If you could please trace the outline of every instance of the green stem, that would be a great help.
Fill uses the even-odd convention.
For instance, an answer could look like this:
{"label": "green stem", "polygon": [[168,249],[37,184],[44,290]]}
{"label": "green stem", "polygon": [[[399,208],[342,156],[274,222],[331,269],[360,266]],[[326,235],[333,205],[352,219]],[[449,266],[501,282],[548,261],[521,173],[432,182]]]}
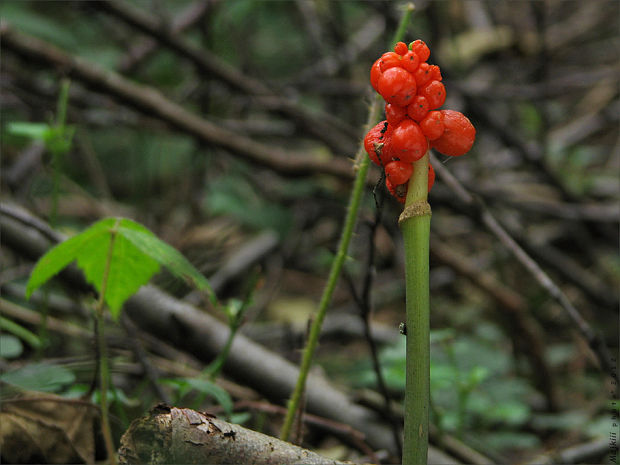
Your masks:
{"label": "green stem", "polygon": [[[356,176],[349,200],[345,222],[336,256],[332,264],[328,280],[312,323],[302,358],[298,379],[291,397],[288,403],[286,415],[280,436],[285,441],[289,439],[295,416],[300,407],[308,374],[317,345],[323,321],[342,268],[347,255],[348,248],[355,224],[364,188],[369,167],[369,159],[366,155],[363,144],[360,144],[355,160]],[[394,43],[402,40],[414,9],[413,3],[408,3],[392,41]],[[370,108],[366,127],[367,131],[377,123],[382,100],[380,96],[376,96]]]}
{"label": "green stem", "polygon": [[56,126],[59,127],[64,127],[66,123],[66,117],[68,102],[69,95],[70,79],[63,79],[61,83],[61,87],[59,97],[57,103]]}
{"label": "green stem", "polygon": [[104,312],[105,298],[111,262],[117,230],[120,220],[118,219],[111,231],[111,237],[99,296],[96,307],[96,314],[98,330],[97,335],[97,340],[100,356],[99,358],[100,362],[99,368],[100,372],[100,402],[102,422],[102,430],[108,458],[111,465],[116,465],[116,450],[113,439],[111,429],[108,412],[107,398],[107,394],[110,378],[110,374],[108,364],[107,350],[104,331]]}
{"label": "green stem", "polygon": [[397,29],[394,35],[392,43],[390,45],[390,49],[398,42],[404,39],[411,17],[415,8],[414,4],[411,1],[404,6],[404,12],[402,16]]}
{"label": "green stem", "polygon": [[407,329],[406,352],[406,374],[404,442],[402,465],[427,464],[430,381],[429,297],[429,242],[431,213],[427,202],[428,152],[423,158],[414,163],[414,172],[410,180],[404,214],[400,223],[403,236],[405,253],[406,305],[406,325]]}
{"label": "green stem", "polygon": [[207,377],[213,382],[217,377],[221,371],[228,357],[234,339],[238,330],[238,327],[229,327],[230,331],[224,347],[220,352],[215,360],[211,362],[204,372]]}
{"label": "green stem", "polygon": [[[323,321],[330,303],[332,295],[338,281],[342,267],[346,258],[349,244],[352,236],[365,184],[366,177],[369,166],[369,157],[363,157],[360,162],[359,167],[349,201],[345,223],[343,228],[337,253],[332,265],[326,286],[319,304],[317,312],[312,323],[304,351],[296,385],[289,403],[281,434],[281,440],[288,440],[296,413],[299,407],[305,388],[305,384],[319,337]],[[373,105],[369,114],[369,121],[376,120],[378,112],[378,105]],[[363,146],[360,150],[364,151]]]}
{"label": "green stem", "polygon": [[36,335],[27,329],[8,319],[0,316],[0,330],[6,331],[13,334],[22,340],[28,343],[32,348],[38,349],[42,346],[41,339]]}

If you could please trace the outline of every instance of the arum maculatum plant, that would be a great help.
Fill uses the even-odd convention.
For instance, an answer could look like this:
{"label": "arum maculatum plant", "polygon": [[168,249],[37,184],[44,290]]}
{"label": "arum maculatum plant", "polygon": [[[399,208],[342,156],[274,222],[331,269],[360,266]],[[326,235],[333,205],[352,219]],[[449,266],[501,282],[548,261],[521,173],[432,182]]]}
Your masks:
{"label": "arum maculatum plant", "polygon": [[428,152],[431,147],[447,156],[459,156],[468,152],[473,145],[476,131],[468,118],[458,111],[438,109],[445,103],[446,93],[439,66],[427,64],[431,51],[422,40],[416,40],[408,45],[399,41],[392,52],[385,53],[371,66],[370,77],[371,86],[385,99],[385,119],[372,128],[365,137],[364,146],[371,160],[384,171],[386,188],[405,207],[398,221],[403,235],[405,253],[406,303],[406,371],[405,414],[403,454],[403,465],[427,464],[430,370],[429,317],[429,242],[431,211],[427,198],[435,179],[434,171],[429,162]]}

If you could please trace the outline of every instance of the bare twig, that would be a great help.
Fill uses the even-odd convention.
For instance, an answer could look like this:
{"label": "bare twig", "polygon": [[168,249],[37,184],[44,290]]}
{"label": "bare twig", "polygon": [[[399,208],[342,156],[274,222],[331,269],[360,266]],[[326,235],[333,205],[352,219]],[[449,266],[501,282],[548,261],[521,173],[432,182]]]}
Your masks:
{"label": "bare twig", "polygon": [[[124,311],[142,329],[208,362],[221,350],[227,339],[227,326],[203,311],[174,298],[148,284],[128,301]],[[245,382],[267,398],[280,402],[289,397],[298,375],[298,367],[239,333],[236,337],[223,370],[232,377]],[[307,385],[307,404],[309,412],[349,425],[365,434],[366,440],[372,448],[389,450],[394,454],[391,429],[372,411],[353,402],[351,398],[331,385],[324,377],[310,373]],[[22,210],[17,217],[10,214],[10,210],[0,207],[0,226],[3,232],[3,245],[19,251],[25,257],[37,259],[59,240],[48,240],[49,226]],[[76,291],[91,291],[80,272],[70,266],[60,276],[72,285]],[[434,448],[429,450],[429,462],[451,464],[459,463]],[[43,226],[41,231],[36,225]]]}
{"label": "bare twig", "polygon": [[[155,89],[132,82],[115,73],[107,71],[81,59],[67,54],[40,40],[14,30],[4,21],[0,27],[0,39],[5,50],[14,52],[28,59],[60,70],[75,79],[111,95],[124,104],[161,119],[183,131],[196,137],[206,143],[220,146],[251,161],[291,175],[333,174],[349,180],[354,176],[349,161],[341,158],[332,159],[327,162],[310,156],[286,152],[278,148],[259,143],[234,132],[226,130],[189,112],[179,105],[167,99]],[[297,107],[291,105],[291,111],[301,111]]]}
{"label": "bare twig", "polygon": [[160,22],[145,11],[136,8],[125,2],[119,2],[115,0],[91,2],[103,11],[111,14],[165,45],[192,62],[199,69],[206,74],[214,76],[250,96],[260,97],[257,101],[270,110],[284,113],[295,121],[300,126],[324,142],[338,153],[349,154],[355,151],[356,141],[359,136],[356,130],[347,126],[340,120],[326,113],[315,114],[310,112],[298,104],[283,97],[261,82],[242,73],[207,50],[197,48],[182,38],[171,33],[161,26]]}
{"label": "bare twig", "polygon": [[383,17],[377,16],[373,16],[362,26],[358,30],[343,47],[334,54],[325,57],[302,71],[294,80],[300,82],[316,79],[317,77],[332,76],[336,74],[343,66],[353,62],[358,58],[359,54],[375,42],[385,30],[385,21]]}
{"label": "bare twig", "polygon": [[431,153],[431,160],[436,172],[459,200],[472,209],[478,215],[480,220],[527,270],[534,278],[565,311],[576,327],[580,335],[585,339],[598,361],[602,370],[607,374],[612,373],[612,365],[606,344],[600,335],[595,332],[567,297],[548,275],[525,251],[511,236],[490,212],[481,199],[475,197],[466,190],[463,186],[435,156]]}
{"label": "bare twig", "polygon": [[[180,33],[189,28],[201,20],[210,10],[218,0],[197,0],[186,8],[176,17],[172,19],[170,27],[170,34],[175,35]],[[131,46],[124,57],[120,61],[118,69],[121,73],[126,74],[131,72],[140,64],[146,60],[157,50],[158,42],[152,39],[147,39],[142,42]]]}
{"label": "bare twig", "polygon": [[159,374],[157,369],[150,361],[146,352],[139,341],[139,335],[137,329],[132,321],[124,314],[123,314],[120,321],[126,331],[134,353],[144,372],[154,392],[163,402],[170,403],[172,402],[168,395],[162,388],[159,382]]}
{"label": "bare twig", "polygon": [[[537,457],[528,463],[528,465],[545,465],[560,464],[597,463],[602,463],[601,460],[606,454],[613,452],[613,445],[617,441],[617,437],[613,444],[609,438],[599,439],[585,443],[572,446],[565,449],[551,452]],[[615,451],[617,455],[617,445]]]}
{"label": "bare twig", "polygon": [[346,272],[344,276],[349,286],[352,295],[360,311],[360,315],[363,321],[364,335],[366,341],[369,347],[372,363],[376,378],[378,388],[384,399],[385,408],[383,413],[392,426],[394,442],[398,451],[398,457],[402,457],[401,423],[396,418],[392,410],[389,392],[381,369],[381,365],[379,357],[378,348],[371,331],[371,316],[372,312],[371,297],[372,283],[375,270],[374,264],[375,246],[375,234],[377,229],[381,222],[381,219],[385,197],[384,193],[380,192],[378,198],[375,194],[375,201],[376,207],[374,220],[369,225],[368,250],[367,263],[365,267],[365,272],[362,289],[358,294],[352,279]]}
{"label": "bare twig", "polygon": [[535,383],[545,396],[550,410],[557,410],[558,404],[555,386],[550,369],[545,359],[545,349],[541,334],[541,330],[535,319],[528,312],[527,305],[520,295],[495,280],[493,276],[474,267],[469,261],[438,241],[437,238],[431,238],[431,252],[432,256],[473,282],[478,287],[490,295],[499,305],[502,312],[508,315],[511,332],[516,333],[514,337],[516,348],[524,352],[529,362]]}
{"label": "bare twig", "polygon": [[[303,422],[340,436],[346,436],[350,437],[350,442],[361,452],[371,457],[374,457],[375,453],[366,443],[364,434],[348,425],[315,415],[303,413]],[[240,410],[252,410],[281,415],[282,416],[286,414],[286,408],[281,406],[265,402],[246,400],[235,402],[234,407],[235,411]]]}

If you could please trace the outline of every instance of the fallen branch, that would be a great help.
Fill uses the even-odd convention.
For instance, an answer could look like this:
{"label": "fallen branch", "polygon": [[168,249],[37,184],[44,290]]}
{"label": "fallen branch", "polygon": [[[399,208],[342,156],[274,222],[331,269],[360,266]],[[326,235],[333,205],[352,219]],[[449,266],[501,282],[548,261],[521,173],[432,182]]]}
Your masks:
{"label": "fallen branch", "polygon": [[313,452],[269,436],[216,418],[212,415],[191,410],[158,405],[145,417],[134,420],[121,439],[121,446],[119,450],[119,464],[208,464],[212,465],[237,463],[259,465],[344,465],[352,462],[343,462],[323,457]]}
{"label": "fallen branch", "polygon": [[[226,325],[195,307],[174,298],[153,286],[144,286],[125,306],[125,312],[138,327],[208,363],[220,352],[226,342],[229,329]],[[283,404],[289,397],[298,376],[298,367],[275,353],[252,341],[239,333],[235,338],[224,367],[224,372],[233,378],[250,386],[268,399]],[[376,450],[383,449],[395,454],[391,428],[374,412],[353,402],[349,396],[337,389],[323,377],[312,372],[308,378],[306,392],[307,412],[349,425],[365,435],[365,441]],[[0,205],[0,223],[3,245],[18,251],[30,259],[37,259],[62,237],[55,233],[43,222],[20,208]],[[77,268],[69,267],[60,274],[76,291],[89,292],[89,288]],[[429,451],[429,463],[438,463],[448,465],[458,463],[454,459],[432,447]]]}
{"label": "fallen branch", "polygon": [[345,154],[354,153],[359,135],[355,130],[328,113],[312,113],[297,103],[280,95],[258,80],[241,72],[204,48],[198,48],[183,38],[176,35],[161,25],[160,21],[150,15],[147,11],[136,8],[127,2],[120,2],[115,0],[96,1],[91,4],[101,10],[114,16],[151,37],[190,61],[205,75],[214,76],[237,90],[257,99],[267,109],[283,113],[296,122],[299,126],[327,144],[331,149],[339,153]]}
{"label": "fallen branch", "polygon": [[[170,21],[169,30],[170,34],[175,35],[180,34],[181,32],[197,23],[206,16],[215,5],[217,1],[206,1],[198,0],[190,5]],[[142,63],[157,50],[159,45],[157,41],[149,38],[142,42],[131,46],[124,57],[120,61],[118,69],[121,73],[126,74],[135,69],[138,65]]]}
{"label": "fallen branch", "polygon": [[276,171],[290,175],[332,174],[344,179],[353,179],[353,171],[351,163],[343,158],[323,160],[308,155],[296,154],[254,141],[238,133],[224,129],[192,113],[163,96],[160,92],[150,87],[135,83],[114,72],[108,71],[82,59],[68,54],[34,37],[16,31],[3,21],[0,25],[0,38],[4,50],[14,52],[30,61],[52,67],[78,81],[111,95],[124,105],[134,108],[150,116],[154,116],[208,144],[219,146],[258,164],[272,168]]}

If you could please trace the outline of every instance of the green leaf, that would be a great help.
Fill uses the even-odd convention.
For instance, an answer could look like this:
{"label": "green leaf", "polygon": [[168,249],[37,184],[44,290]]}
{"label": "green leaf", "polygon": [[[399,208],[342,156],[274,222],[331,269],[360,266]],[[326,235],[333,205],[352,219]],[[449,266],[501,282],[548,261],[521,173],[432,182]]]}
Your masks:
{"label": "green leaf", "polygon": [[81,233],[57,245],[40,258],[31,273],[26,288],[26,298],[30,297],[34,291],[67,266],[78,258],[78,256],[88,253],[89,246],[95,243],[103,241],[109,229],[115,224],[115,218],[111,218],[100,221]]}
{"label": "green leaf", "polygon": [[10,359],[18,357],[23,353],[23,346],[20,340],[16,337],[12,335],[8,334],[0,334],[0,357],[7,359]]}
{"label": "green leaf", "polygon": [[45,141],[51,136],[53,129],[48,124],[44,123],[20,122],[12,122],[7,125],[7,129],[10,134],[29,138],[29,139]]}
{"label": "green leaf", "polygon": [[16,370],[0,375],[0,381],[27,390],[31,390],[45,392],[54,392],[58,391],[65,386],[71,384],[75,381],[75,375],[67,369],[61,366],[44,363],[33,363],[25,366]]}
{"label": "green leaf", "polygon": [[118,232],[143,253],[161,265],[165,267],[175,276],[186,281],[191,285],[199,290],[208,294],[213,303],[215,301],[215,295],[207,279],[177,250],[171,246],[157,238],[152,232],[137,223],[130,220],[122,220]]}
{"label": "green leaf", "polygon": [[232,414],[233,404],[231,398],[227,391],[207,380],[196,378],[185,378],[185,380],[191,388],[199,392],[213,397],[224,409],[227,414]]}
{"label": "green leaf", "polygon": [[120,231],[122,224],[131,220],[110,218],[97,223],[92,227],[98,227],[102,222],[105,228],[103,234],[93,236],[93,240],[85,243],[76,259],[79,266],[83,271],[88,281],[101,293],[103,280],[113,235],[114,239],[110,260],[104,299],[110,310],[113,317],[118,319],[123,304],[129,298],[159,270],[159,266],[157,262],[143,252],[124,237]]}
{"label": "green leaf", "polygon": [[27,342],[30,346],[34,348],[38,348],[41,346],[41,342],[39,338],[33,333],[27,329],[9,319],[0,316],[0,329],[9,332]]}
{"label": "green leaf", "polygon": [[208,293],[214,302],[215,296],[208,282],[180,252],[159,239],[147,228],[131,220],[123,218],[107,218],[96,223],[81,233],[59,244],[44,255],[35,266],[27,283],[26,296],[30,297],[33,291],[74,261],[84,273],[88,282],[101,292],[108,262],[107,281],[103,298],[115,319],[119,316],[123,303],[153,276],[160,269],[160,265],[167,267],[174,275],[187,281],[200,290]]}

